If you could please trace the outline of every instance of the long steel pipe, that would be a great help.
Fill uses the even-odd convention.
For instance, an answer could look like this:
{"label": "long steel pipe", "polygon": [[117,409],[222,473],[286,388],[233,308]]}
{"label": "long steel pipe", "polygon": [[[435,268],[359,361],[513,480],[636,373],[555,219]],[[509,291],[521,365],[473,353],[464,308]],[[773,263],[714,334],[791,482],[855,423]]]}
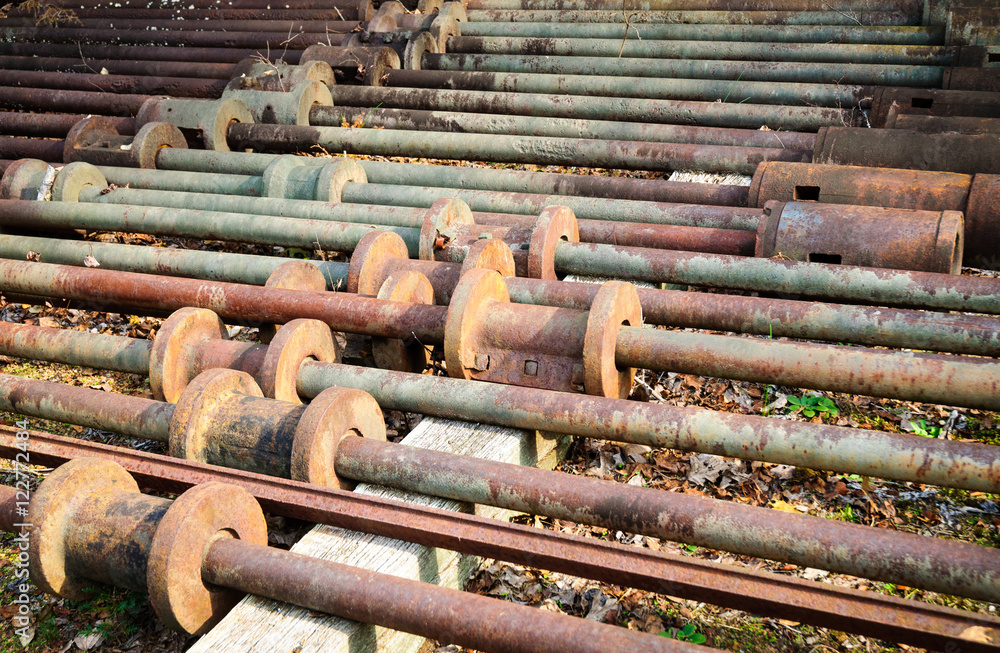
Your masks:
{"label": "long steel pipe", "polygon": [[[1000,354],[1000,325],[995,317],[938,313],[765,298],[638,288],[645,323],[651,324],[808,339],[987,356]],[[44,263],[80,266],[91,255],[106,269],[261,285],[286,258],[251,255],[4,235],[0,237],[0,258],[24,260],[29,252],[37,252]],[[594,284],[511,278],[506,279],[512,302],[588,310],[600,286]],[[320,269],[332,290],[345,285],[349,264],[329,261],[310,261]],[[452,288],[435,288],[436,292],[450,296]]]}
{"label": "long steel pipe", "polygon": [[[880,12],[854,9],[850,12],[830,10],[815,11],[735,10],[655,10],[629,9],[628,14],[630,20],[640,24],[677,24],[710,25],[728,24],[739,25],[803,25],[856,26],[860,20],[864,25],[893,26],[916,26],[920,24],[920,17],[894,11]],[[504,23],[623,23],[621,8],[613,9],[467,9],[468,24],[495,22]]]}
{"label": "long steel pipe", "polygon": [[944,42],[943,26],[891,26],[880,23],[841,25],[819,24],[777,25],[743,24],[726,21],[719,24],[703,24],[656,22],[645,23],[640,19],[631,19],[627,27],[618,13],[617,20],[605,22],[515,22],[470,20],[462,25],[462,36],[477,37],[498,37],[600,39],[636,39],[658,41],[672,40],[683,41],[732,41],[766,43],[837,43],[934,46]]}
{"label": "long steel pipe", "polygon": [[290,33],[286,31],[256,32],[238,32],[143,30],[87,29],[64,26],[56,28],[40,27],[0,27],[0,39],[22,43],[36,42],[46,44],[74,44],[79,42],[128,44],[142,46],[164,46],[202,48],[233,48],[271,51],[296,50],[301,51],[314,44],[337,45],[357,24],[341,32]]}
{"label": "long steel pipe", "polygon": [[[808,11],[817,9],[813,0],[633,0],[628,5],[631,9],[641,11],[678,10],[691,11],[734,11],[758,10],[763,11]],[[620,11],[622,7],[615,0],[469,0],[468,9],[555,10],[588,10],[603,9]],[[864,11],[891,11],[909,14],[921,15],[922,3],[917,0],[872,0],[865,3]],[[830,4],[826,11],[837,10],[849,11],[854,8],[851,3],[839,0]]]}
{"label": "long steel pipe", "polygon": [[931,87],[941,89],[945,68],[941,66],[796,62],[770,62],[765,65],[752,61],[675,59],[651,59],[630,57],[587,57],[583,56],[444,53],[439,54],[425,53],[421,63],[422,69],[434,70],[587,75],[656,77],[833,84]]}
{"label": "long steel pipe", "polygon": [[[702,204],[735,207],[747,207],[749,190],[746,186],[724,185],[615,177],[491,169],[466,166],[431,166],[420,164],[359,160],[369,182],[383,184],[463,188],[519,193],[548,194],[643,201]],[[156,164],[159,169],[253,175],[259,175],[273,159],[272,155],[165,148],[157,153]],[[609,219],[606,215],[584,215],[578,211],[578,218]]]}
{"label": "long steel pipe", "polygon": [[[835,108],[727,103],[661,100],[634,98],[602,98],[570,95],[558,97],[539,93],[501,93],[497,92],[383,87],[335,86],[331,90],[336,105],[472,112],[637,122],[693,124],[708,126],[758,129],[763,125],[793,131],[811,131],[823,126],[853,124],[852,110]],[[230,138],[254,138],[251,132],[243,132],[233,129]],[[319,138],[318,133],[308,138]]]}
{"label": "long steel pipe", "polygon": [[[982,615],[870,592],[865,592],[686,557],[530,527],[366,495],[166,457],[32,431],[26,443],[31,459],[54,468],[76,458],[88,457],[112,461],[128,470],[143,487],[176,494],[201,483],[220,482],[245,488],[269,513],[510,562],[762,614],[795,619],[808,623],[919,646],[939,647],[960,637],[974,622],[986,629],[996,628],[995,620]],[[13,427],[0,426],[0,455],[11,458],[22,452]],[[0,488],[0,507],[17,503]],[[973,651],[977,643],[967,642]]]}
{"label": "long steel pipe", "polygon": [[[344,218],[342,222],[359,222],[369,226],[385,226],[421,229],[426,216],[425,211],[404,209],[391,212],[379,210],[368,213],[362,205],[331,204],[305,200],[286,200],[275,198],[241,197],[172,191],[117,188],[108,192],[91,187],[80,192],[80,202],[133,206],[165,207],[192,210],[325,220]],[[584,242],[615,243],[647,248],[661,248],[749,256],[755,255],[756,233],[736,229],[630,223],[590,220],[578,220],[580,239]],[[474,214],[477,224],[514,227],[522,226],[533,219],[514,215],[494,213]]]}
{"label": "long steel pipe", "polygon": [[[676,143],[811,150],[816,138],[814,134],[798,132],[781,132],[656,124],[474,113],[396,109],[370,109],[340,106],[333,113],[351,125],[360,120],[367,127],[392,129],[542,136],[561,138],[574,138]],[[329,112],[313,112],[309,123],[318,126],[338,126],[342,124],[331,117]]]}
{"label": "long steel pipe", "polygon": [[850,107],[860,103],[866,108],[870,105],[873,91],[867,87],[850,85],[787,83],[779,85],[769,82],[638,77],[606,77],[582,75],[560,75],[533,73],[465,72],[433,70],[392,70],[386,74],[384,86],[438,89],[618,97],[740,103],[804,105],[826,107]]}
{"label": "long steel pipe", "polygon": [[[0,54],[14,56],[58,57],[62,58],[132,60],[159,61],[174,61],[198,63],[237,63],[247,58],[258,56],[257,48],[214,47],[99,45],[89,43],[42,43],[0,42]],[[298,64],[302,50],[290,49],[282,52],[282,59],[289,64]]]}
{"label": "long steel pipe", "polygon": [[[763,418],[630,402],[533,389],[422,376],[372,372],[367,381],[351,373],[338,378],[342,369],[324,365],[314,371],[307,363],[299,370],[299,392],[311,397],[334,385],[353,387],[361,384],[386,408],[599,438],[670,447],[838,471],[994,492],[1000,475],[1000,460],[989,446],[938,440],[917,440],[907,435],[888,435],[876,442],[868,432],[811,424],[794,424]],[[441,343],[440,327],[433,322],[444,311],[439,307],[404,304],[353,296],[349,300],[337,294],[292,291],[95,270],[0,261],[5,291],[122,303],[127,305],[165,309],[193,306],[214,309],[223,319],[256,320],[265,323],[283,323],[298,317],[320,319],[336,330],[398,338],[415,337],[426,343]],[[59,269],[58,286],[42,278]],[[34,272],[28,280],[23,277],[24,267]]]}
{"label": "long steel pipe", "polygon": [[[396,444],[368,444],[349,437],[339,442],[332,461],[338,474],[344,478],[561,519],[791,563],[989,601],[1000,598],[1000,553],[990,548],[931,539],[806,516],[779,514],[762,508],[662,492],[515,465],[438,452],[423,452]],[[129,413],[154,414],[163,418],[145,425],[153,429],[147,437],[165,441],[168,434],[162,430],[172,415],[172,405],[147,399],[111,395],[88,389],[0,374],[0,405],[7,411],[112,430],[135,428],[135,421],[123,417],[123,412],[112,406],[119,397]],[[123,354],[139,353],[138,348],[119,348]]]}
{"label": "long steel pipe", "polygon": [[[89,116],[85,114],[63,114],[8,112],[0,112],[0,134],[15,136],[47,137],[62,138],[80,121]],[[106,117],[121,134],[135,133],[134,119]],[[61,161],[63,157],[59,157],[56,161]],[[0,62],[0,68],[4,63]]]}
{"label": "long steel pipe", "polygon": [[958,58],[956,48],[947,46],[893,45],[867,45],[832,43],[789,43],[702,41],[663,41],[614,38],[545,38],[452,36],[448,41],[447,52],[474,54],[527,54],[539,56],[618,57],[659,59],[724,60],[779,62],[836,63],[890,65],[919,65],[942,66],[954,65]]}
{"label": "long steel pipe", "polygon": [[177,77],[164,77],[145,75],[135,75],[131,76],[82,72],[73,73],[18,70],[10,70],[5,72],[2,85],[12,87],[39,88],[78,91],[96,91],[110,93],[149,95],[168,95],[180,97],[205,98],[215,99],[221,97],[229,80],[217,79],[204,79],[191,76]]}

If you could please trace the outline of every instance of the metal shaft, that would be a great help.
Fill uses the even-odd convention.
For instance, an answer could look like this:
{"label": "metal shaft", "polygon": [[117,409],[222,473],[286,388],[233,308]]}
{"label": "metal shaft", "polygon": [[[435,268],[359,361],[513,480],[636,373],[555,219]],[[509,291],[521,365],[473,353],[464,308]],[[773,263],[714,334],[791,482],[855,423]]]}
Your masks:
{"label": "metal shaft", "polygon": [[995,491],[1000,473],[1000,461],[993,446],[918,438],[904,434],[878,434],[868,431],[669,406],[587,396],[552,391],[340,365],[305,362],[299,370],[299,392],[308,398],[331,386],[352,387],[371,393],[384,409],[411,411],[448,418],[670,448],[822,469],[986,491]]}
{"label": "metal shaft", "polygon": [[957,59],[955,48],[942,46],[908,46],[824,43],[784,43],[705,41],[666,41],[622,39],[570,38],[527,38],[512,36],[490,37],[456,36],[448,39],[448,51],[456,53],[489,54],[520,54],[595,57],[618,57],[643,58],[705,60],[709,59],[751,61],[837,63],[891,65],[920,65],[943,66],[952,65]]}
{"label": "metal shaft", "polygon": [[[136,60],[143,61],[173,61],[203,63],[238,63],[244,59],[257,56],[257,48],[134,45],[95,45],[88,43],[48,43],[0,42],[0,54],[4,55],[94,59]],[[289,64],[298,64],[302,50],[291,49],[282,53],[282,59]]]}
{"label": "metal shaft", "polygon": [[484,651],[522,652],[539,651],[610,653],[631,653],[636,650],[692,653],[715,650],[581,619],[488,598],[277,549],[244,543],[234,539],[217,539],[206,551],[202,573],[206,582],[367,623],[378,625]]}
{"label": "metal shaft", "polygon": [[[918,311],[667,290],[638,288],[645,323],[650,324],[797,338],[988,356],[1000,352],[1000,326],[994,317]],[[285,259],[274,257],[93,242],[88,242],[0,235],[0,258],[24,260],[29,252],[37,252],[45,263],[81,266],[86,256],[93,256],[106,269],[262,285]],[[512,302],[588,310],[600,286],[594,284],[510,278],[506,279]],[[331,289],[344,286],[349,264],[329,261],[312,261],[323,273]],[[449,299],[454,287],[434,289]]]}
{"label": "metal shaft", "polygon": [[[771,160],[809,163],[812,157],[810,152],[772,148],[743,148],[723,146],[600,140],[481,134],[473,139],[464,134],[438,133],[430,140],[424,131],[355,129],[351,128],[253,124],[232,124],[227,139],[231,147],[293,153],[307,151],[318,146],[330,151],[370,155],[396,156],[403,151],[411,156],[447,159],[464,159],[551,165],[580,165],[596,167],[668,171],[678,169],[700,169],[712,172],[736,172],[751,175],[761,161]],[[699,118],[704,124],[728,124],[728,120],[718,123]]]}
{"label": "metal shaft", "polygon": [[[856,26],[859,20],[865,25],[891,26],[896,25],[915,26],[920,24],[920,16],[896,12],[884,12],[857,10],[851,12],[824,10],[820,11],[740,10],[658,10],[628,9],[629,19],[637,23],[711,25],[729,24],[736,25],[803,25]],[[469,27],[481,23],[573,23],[577,24],[596,23],[623,23],[621,9],[467,9]]]}
{"label": "metal shaft", "polygon": [[779,86],[766,82],[720,81],[696,79],[633,77],[600,77],[594,76],[488,72],[458,72],[427,70],[393,70],[386,74],[386,86],[503,92],[538,93],[657,99],[764,104],[793,104],[828,107],[852,106],[858,103],[870,104],[872,91],[866,87],[823,84],[786,83]]}
{"label": "metal shaft", "polygon": [[636,22],[626,26],[619,13],[616,20],[605,22],[547,22],[472,20],[462,25],[462,36],[475,37],[492,37],[622,39],[697,41],[731,41],[769,43],[843,43],[899,45],[938,45],[944,42],[943,28],[939,26],[892,26],[881,23],[842,25],[823,24],[781,25],[741,24],[733,20],[737,16],[728,16],[718,24],[676,24],[664,22]]}
{"label": "metal shaft", "polygon": [[938,591],[947,594],[973,595],[992,602],[1000,593],[1000,551],[985,547],[935,540],[819,518],[785,513],[728,502],[619,484],[535,468],[478,459],[355,437],[343,439],[334,458],[338,473],[355,480],[560,519],[734,552]]}
{"label": "metal shaft", "polygon": [[621,366],[769,383],[791,387],[824,389],[832,391],[1000,411],[1000,363],[993,359],[965,358],[935,354],[899,352],[811,343],[799,343],[628,327],[622,327],[617,338],[616,363]]}
{"label": "metal shaft", "polygon": [[[975,623],[995,629],[996,621],[982,615],[870,592],[865,592],[742,568],[719,565],[689,557],[658,553],[650,550],[446,511],[236,470],[216,467],[32,431],[27,443],[32,460],[54,467],[79,457],[101,458],[122,465],[145,487],[177,494],[197,484],[216,481],[248,489],[268,513],[434,546],[646,590],[809,623],[920,646],[943,646]],[[15,428],[0,426],[0,455],[13,458],[18,452]],[[0,529],[7,514],[14,514],[14,499],[0,486]],[[972,651],[977,644],[963,641]]]}
{"label": "metal shaft", "polygon": [[90,389],[19,377],[0,373],[0,409],[25,415],[125,434],[129,436],[166,442],[169,437],[169,426],[174,409],[174,405],[149,399],[94,391]]}
{"label": "metal shaft", "polygon": [[[748,104],[739,104],[737,98],[732,102],[702,102],[634,98],[610,98],[578,96],[555,96],[539,93],[506,93],[478,91],[349,86],[335,86],[331,91],[336,105],[396,108],[416,110],[437,110],[637,122],[691,124],[704,126],[758,129],[764,124],[770,128],[794,131],[814,131],[823,126],[853,124],[852,111],[834,108]],[[230,139],[253,139],[253,130],[239,131],[244,125],[234,125],[230,132]],[[263,125],[247,125],[254,129]]]}
{"label": "metal shaft", "polygon": [[652,63],[649,59],[631,58],[513,54],[428,53],[423,56],[421,68],[433,70],[623,76],[715,79],[832,84],[839,83],[851,85],[908,86],[941,88],[945,68],[940,66],[912,65],[788,62],[771,62],[762,67],[759,62],[743,61],[680,59],[659,59]]}
{"label": "metal shaft", "polygon": [[[385,162],[363,160],[358,162],[363,167],[370,183],[479,189],[507,192],[547,194],[669,202],[680,202],[726,206],[747,206],[749,190],[744,186],[721,185],[653,180],[492,169],[463,166],[429,166],[420,164]],[[161,169],[243,174],[261,174],[266,166],[263,158],[270,155],[178,149],[161,149],[157,156],[157,167]]]}

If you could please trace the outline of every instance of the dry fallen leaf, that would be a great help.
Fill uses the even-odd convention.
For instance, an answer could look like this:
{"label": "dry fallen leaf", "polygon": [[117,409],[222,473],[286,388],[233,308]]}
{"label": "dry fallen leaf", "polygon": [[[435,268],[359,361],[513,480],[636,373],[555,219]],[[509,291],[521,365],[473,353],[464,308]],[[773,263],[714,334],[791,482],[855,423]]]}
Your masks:
{"label": "dry fallen leaf", "polygon": [[83,262],[86,267],[90,268],[99,267],[100,265],[99,261],[91,255],[89,255],[84,258]]}

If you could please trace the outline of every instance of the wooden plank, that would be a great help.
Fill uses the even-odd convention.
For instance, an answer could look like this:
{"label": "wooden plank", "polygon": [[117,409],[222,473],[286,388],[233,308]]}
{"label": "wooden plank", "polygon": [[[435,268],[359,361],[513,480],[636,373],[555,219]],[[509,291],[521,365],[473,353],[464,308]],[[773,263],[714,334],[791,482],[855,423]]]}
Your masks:
{"label": "wooden plank", "polygon": [[[190,649],[189,653],[281,652],[368,653],[383,651],[414,653],[425,644],[424,638],[334,617],[318,616],[300,608],[248,596],[224,619]],[[291,549],[296,552],[411,579],[417,579],[454,588],[461,588],[480,560],[452,552],[326,526],[316,526]],[[402,440],[404,444],[505,462],[552,468],[564,452],[570,438],[480,424],[425,418]],[[396,498],[450,510],[473,511],[473,505],[363,484],[355,490],[365,494]],[[475,514],[506,520],[513,513],[475,505]]]}

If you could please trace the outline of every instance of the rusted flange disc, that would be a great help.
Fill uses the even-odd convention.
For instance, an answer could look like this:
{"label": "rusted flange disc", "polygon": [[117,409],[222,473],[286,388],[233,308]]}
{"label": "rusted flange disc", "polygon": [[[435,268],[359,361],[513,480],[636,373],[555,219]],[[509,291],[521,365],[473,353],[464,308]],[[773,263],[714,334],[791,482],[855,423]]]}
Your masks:
{"label": "rusted flange disc", "polygon": [[172,124],[164,122],[152,122],[144,125],[138,130],[131,142],[130,153],[134,166],[147,169],[155,169],[157,153],[164,147],[187,149],[187,142],[179,128]]}
{"label": "rusted flange disc", "polygon": [[306,80],[296,84],[288,91],[292,101],[291,111],[284,116],[279,116],[278,124],[288,124],[294,115],[295,125],[309,125],[309,118],[312,107],[317,106],[333,106],[334,102],[330,91],[326,84],[313,80]]}
{"label": "rusted flange disc", "polygon": [[29,543],[31,581],[41,590],[73,600],[82,600],[88,596],[83,590],[94,585],[94,581],[73,576],[67,565],[67,549],[65,545],[69,530],[77,527],[75,516],[83,503],[94,494],[139,493],[138,485],[123,467],[111,461],[83,458],[63,464],[48,476],[31,498],[27,520],[32,524]]}
{"label": "rusted flange disc", "polygon": [[318,201],[335,202],[341,202],[343,188],[346,183],[367,183],[367,176],[362,166],[356,160],[344,158],[322,166],[317,177],[314,199]]}
{"label": "rusted flange disc", "polygon": [[150,352],[149,375],[151,391],[155,399],[172,403],[176,402],[197,373],[198,348],[204,343],[212,340],[228,340],[228,333],[221,319],[213,311],[196,308],[183,308],[176,311],[161,325]]}
{"label": "rusted flange disc", "polygon": [[301,403],[296,384],[299,367],[306,360],[311,359],[323,362],[339,362],[341,354],[328,325],[318,320],[296,319],[284,325],[271,342],[257,376],[257,380],[265,397],[293,403]]}
{"label": "rusted flange disc", "polygon": [[458,199],[439,199],[426,212],[419,238],[418,257],[423,260],[435,260],[436,243],[440,237],[448,241],[453,238],[452,232],[454,227],[461,225],[469,225],[474,224],[473,214],[467,203]]}
{"label": "rusted flange disc", "polygon": [[96,166],[82,161],[75,161],[64,166],[57,174],[53,183],[51,196],[53,201],[70,202],[77,202],[81,191],[84,187],[91,186],[103,189],[108,187],[107,179]]}
{"label": "rusted flange disc", "polygon": [[248,373],[227,369],[210,369],[200,374],[192,380],[178,400],[171,421],[169,431],[169,446],[170,456],[206,463],[210,463],[207,449],[211,443],[217,413],[230,399],[240,396],[263,397],[263,393],[252,377]]}
{"label": "rusted flange disc", "polygon": [[[415,373],[422,373],[427,366],[428,358],[425,346],[416,340],[406,340],[372,337],[373,357],[378,368]],[[425,275],[414,271],[406,271],[399,275],[388,276],[377,294],[378,299],[429,305],[434,303],[434,289]]]}
{"label": "rusted flange disc", "polygon": [[50,167],[47,163],[37,159],[30,159],[26,158],[17,160],[8,166],[0,180],[0,199],[17,199],[36,200],[46,173]]}
{"label": "rusted flange disc", "polygon": [[406,42],[402,64],[405,69],[416,70],[420,70],[422,61],[424,54],[437,54],[442,51],[439,48],[438,39],[428,31],[421,31]]}
{"label": "rusted flange disc", "polygon": [[397,26],[394,16],[381,14],[382,8],[387,5],[382,5],[374,17],[368,23],[367,27],[369,32],[376,33],[395,31]]}
{"label": "rusted flange disc", "polygon": [[453,292],[446,319],[444,345],[446,366],[450,376],[468,379],[473,378],[470,368],[475,363],[475,338],[481,316],[489,311],[489,306],[495,302],[509,303],[509,296],[506,283],[497,271],[481,269],[472,269],[465,273]]}
{"label": "rusted flange disc", "polygon": [[385,264],[394,259],[408,259],[408,249],[401,236],[394,232],[386,231],[371,231],[361,238],[350,258],[346,286],[346,292],[373,296],[377,295],[385,278]]}
{"label": "rusted flange disc", "polygon": [[63,156],[64,163],[79,160],[79,150],[92,146],[93,144],[109,137],[120,136],[115,123],[105,116],[92,116],[81,120],[74,125],[67,134],[64,141]]}
{"label": "rusted flange disc", "polygon": [[159,618],[169,627],[193,634],[205,633],[226,614],[244,595],[240,592],[208,585],[202,579],[203,558],[212,540],[218,537],[227,537],[262,546],[267,546],[267,527],[260,506],[249,492],[239,487],[215,482],[209,482],[189,489],[176,499],[163,516],[152,542],[147,569],[147,581],[150,601]]}
{"label": "rusted flange disc", "polygon": [[437,12],[442,8],[443,2],[442,0],[419,0],[417,4],[417,9],[419,9],[422,14],[428,14]]}
{"label": "rusted flange disc", "polygon": [[456,37],[461,35],[459,23],[455,18],[449,15],[439,15],[433,21],[429,31],[432,36],[436,38],[439,52],[446,52],[448,39],[454,36]]}
{"label": "rusted flange disc", "polygon": [[[297,260],[290,260],[278,266],[269,276],[264,287],[273,288],[321,292],[327,290],[328,284],[321,270],[315,265],[307,261]],[[259,326],[259,338],[261,342],[266,344],[272,342],[280,326],[267,324]]]}
{"label": "rusted flange disc", "polygon": [[526,277],[547,280],[556,280],[555,261],[555,252],[558,242],[579,242],[579,232],[576,217],[570,208],[562,206],[551,206],[545,208],[540,214],[531,235],[528,252]]}
{"label": "rusted flange disc", "polygon": [[619,369],[615,361],[615,353],[617,336],[620,326],[625,325],[638,327],[642,325],[641,305],[637,291],[632,284],[619,281],[610,281],[603,284],[593,300],[588,318],[583,351],[584,385],[587,394],[616,398],[626,398],[631,390],[635,370],[631,368]]}
{"label": "rusted flange disc", "polygon": [[440,14],[450,16],[454,18],[460,23],[468,21],[466,8],[462,2],[453,1],[451,2],[444,2],[439,12]]}
{"label": "rusted flange disc", "polygon": [[500,239],[481,239],[469,247],[462,265],[462,274],[471,269],[488,269],[497,271],[503,276],[515,276],[515,262],[510,247]]}
{"label": "rusted flange disc", "polygon": [[348,480],[338,478],[335,471],[334,460],[340,441],[346,436],[357,436],[386,441],[385,425],[381,410],[375,399],[367,393],[356,389],[334,387],[323,391],[311,401],[298,422],[293,442],[291,460],[291,479],[324,486],[352,490],[355,484]]}

